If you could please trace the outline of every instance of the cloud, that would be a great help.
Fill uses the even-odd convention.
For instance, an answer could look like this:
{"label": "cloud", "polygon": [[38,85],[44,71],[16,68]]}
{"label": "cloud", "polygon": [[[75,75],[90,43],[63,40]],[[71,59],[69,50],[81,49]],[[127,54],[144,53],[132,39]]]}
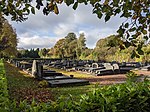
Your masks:
{"label": "cloud", "polygon": [[54,31],[54,33],[58,36],[64,36],[68,34],[70,32],[75,32],[77,26],[74,24],[66,24],[68,23],[64,24],[63,23],[59,24],[55,27],[53,31]]}
{"label": "cloud", "polygon": [[36,10],[36,14],[34,15],[30,15],[28,20],[22,23],[11,22],[11,23],[16,29],[18,35],[19,41],[19,47],[29,48],[38,47],[51,47],[55,44],[58,39],[65,37],[68,33],[73,32],[77,34],[78,37],[80,31],[85,32],[85,34],[87,42],[87,47],[94,48],[96,44],[97,41],[101,38],[103,38],[116,33],[116,31],[121,23],[122,23],[123,19],[120,19],[119,16],[114,17],[113,16],[111,20],[106,23],[105,24],[104,19],[98,19],[96,15],[91,13],[93,8],[89,5],[80,4],[77,9],[77,10],[73,11],[72,7],[69,7],[64,4],[60,5],[59,6],[60,14],[56,15],[52,13],[48,16],[44,16],[41,11]]}
{"label": "cloud", "polygon": [[55,41],[59,41],[55,38],[54,38],[44,37],[46,36],[41,37],[36,35],[32,37],[30,36],[27,35],[29,34],[24,34],[20,36],[19,40],[18,47],[21,47],[22,49],[22,47],[27,49],[34,48],[49,48],[55,45],[53,44],[57,42]]}

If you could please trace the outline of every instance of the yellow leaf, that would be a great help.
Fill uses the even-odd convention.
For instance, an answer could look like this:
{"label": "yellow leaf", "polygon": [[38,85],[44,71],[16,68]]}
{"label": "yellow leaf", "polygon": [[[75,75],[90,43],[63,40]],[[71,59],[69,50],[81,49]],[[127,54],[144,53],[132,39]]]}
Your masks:
{"label": "yellow leaf", "polygon": [[54,8],[54,12],[55,14],[59,14],[59,11],[57,5],[55,5]]}

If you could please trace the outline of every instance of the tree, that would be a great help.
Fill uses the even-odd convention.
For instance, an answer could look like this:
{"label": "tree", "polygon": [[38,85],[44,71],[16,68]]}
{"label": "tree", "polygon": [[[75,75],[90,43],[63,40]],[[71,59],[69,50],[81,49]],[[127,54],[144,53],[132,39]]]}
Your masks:
{"label": "tree", "polygon": [[65,50],[64,52],[65,47],[64,49],[65,41],[65,39],[64,38],[59,40],[58,40],[54,46],[52,50],[53,50],[54,54],[52,54],[56,57],[60,58],[64,58],[64,54]]}
{"label": "tree", "polygon": [[53,51],[53,55],[54,53],[55,57],[60,58],[76,58],[76,54],[77,42],[76,34],[74,33],[68,33],[67,36],[66,36],[63,38],[57,41],[53,48],[49,51],[51,52],[50,55]]}
{"label": "tree", "polygon": [[64,46],[65,56],[65,57],[70,58],[75,58],[76,56],[76,52],[77,42],[77,38],[75,33],[71,32],[70,34],[69,32],[65,38],[65,42],[63,46]]}
{"label": "tree", "polygon": [[98,59],[96,60],[102,60],[109,61],[107,60],[111,61],[112,61],[112,59],[110,60],[110,56],[111,58],[114,54],[115,56],[116,51],[119,50],[119,43],[121,40],[114,35],[110,35],[112,36],[109,36],[103,39],[98,40],[97,44],[96,42],[96,47],[94,48],[93,55],[94,53],[96,57],[94,57]]}
{"label": "tree", "polygon": [[76,51],[77,59],[80,59],[78,58],[82,55],[81,54],[85,49],[86,47],[86,43],[85,45],[86,39],[84,33],[81,33],[77,41],[77,46]]}
{"label": "tree", "polygon": [[39,53],[40,57],[46,57],[48,53],[48,49],[44,48],[40,50]]}
{"label": "tree", "polygon": [[76,34],[71,32],[70,34],[69,32],[65,38],[67,43],[71,42],[72,41],[77,39],[76,36]]}
{"label": "tree", "polygon": [[4,17],[0,16],[0,21],[2,22],[1,26],[2,24],[2,28],[0,32],[1,36],[0,34],[0,53],[4,56],[8,57],[12,57],[13,55],[13,57],[17,55],[17,41],[18,43],[17,38],[17,36],[15,31],[12,27]]}
{"label": "tree", "polygon": [[31,50],[26,49],[18,50],[19,53],[17,54],[19,54],[18,57],[19,58],[40,58],[39,53],[38,55],[39,49],[38,47],[37,49],[33,50],[35,49],[29,49]]}

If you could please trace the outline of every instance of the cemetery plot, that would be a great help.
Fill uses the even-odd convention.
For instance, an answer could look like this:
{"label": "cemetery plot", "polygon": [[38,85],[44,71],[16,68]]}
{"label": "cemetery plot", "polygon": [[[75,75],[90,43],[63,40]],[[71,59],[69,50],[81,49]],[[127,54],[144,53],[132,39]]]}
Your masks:
{"label": "cemetery plot", "polygon": [[[95,85],[77,86],[73,87],[71,86],[63,88],[39,88],[39,83],[42,82],[35,79],[30,75],[25,73],[21,70],[12,65],[5,63],[6,73],[7,78],[8,82],[9,90],[10,97],[13,99],[14,97],[19,103],[21,99],[22,100],[26,100],[25,99],[30,102],[31,102],[32,98],[34,97],[37,102],[48,102],[50,100],[54,100],[63,95],[66,97],[68,97],[70,93],[71,94],[76,98],[77,96],[78,98],[80,94],[84,94],[88,91],[91,91],[94,86]],[[65,78],[69,79],[72,77],[66,76],[59,76],[55,77],[55,79],[60,80],[62,79],[60,78],[67,79]],[[49,78],[51,77],[44,77],[42,78],[47,78],[47,80],[54,80]]]}
{"label": "cemetery plot", "polygon": [[71,79],[73,77],[65,76],[50,76],[48,77],[44,77],[42,78],[49,81],[50,80],[56,80],[67,79]]}
{"label": "cemetery plot", "polygon": [[57,80],[58,79],[52,80],[48,80],[48,84],[49,83],[51,87],[58,87],[67,86],[71,86],[74,85],[72,86],[81,85],[88,85],[89,83],[90,82],[86,80],[76,79],[71,78],[67,79],[69,78],[65,79],[64,78]]}
{"label": "cemetery plot", "polygon": [[[38,60],[38,63],[42,65],[44,67],[50,67],[58,69],[63,69],[67,71],[80,71],[84,73],[96,75],[95,76],[105,75],[120,74],[124,74],[130,71],[130,70],[137,69],[144,69],[148,70],[149,68],[149,66],[141,68],[141,64],[137,62],[125,62],[121,63],[113,62],[109,63],[89,61],[78,60],[62,60],[58,59],[60,60]],[[32,74],[33,77],[34,75],[33,70],[30,68],[33,68],[32,64],[33,60],[27,60],[25,61],[21,60],[20,62],[17,60],[13,60],[9,61],[11,62],[21,69],[25,70],[28,73]],[[43,73],[42,71],[43,76],[59,75],[63,75],[62,74],[53,72],[51,71],[45,70],[43,69]],[[37,73],[40,75],[37,77],[41,77],[40,74],[42,73]],[[38,68],[38,69],[42,69],[43,68]],[[39,72],[38,70],[37,72]]]}
{"label": "cemetery plot", "polygon": [[[65,76],[64,74],[60,73],[50,70],[45,69],[43,68],[43,64],[42,62],[37,60],[33,60],[32,67],[31,69],[30,63],[26,62],[20,63],[22,62],[16,61],[17,65],[20,65],[15,67],[21,68],[19,67],[23,66],[27,66],[23,68],[24,71],[28,71],[29,69],[33,71],[27,72],[28,73],[32,76],[39,80],[43,80],[43,79],[47,81],[51,87],[60,86],[81,85],[85,85],[89,84],[89,81],[85,80],[77,79],[75,79],[72,77]],[[59,62],[60,61],[55,61],[57,62],[53,65],[57,68],[62,66],[62,62],[60,65]],[[68,66],[70,65],[70,61],[69,64],[66,65]],[[71,66],[73,64],[72,62]],[[46,64],[48,64],[47,62]]]}
{"label": "cemetery plot", "polygon": [[148,65],[146,66],[140,67],[139,70],[150,71],[150,65]]}

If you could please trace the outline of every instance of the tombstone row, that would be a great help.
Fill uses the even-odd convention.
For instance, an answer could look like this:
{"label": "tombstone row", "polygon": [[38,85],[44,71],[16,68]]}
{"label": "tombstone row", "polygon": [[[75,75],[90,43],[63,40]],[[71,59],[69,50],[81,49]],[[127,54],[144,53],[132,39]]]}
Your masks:
{"label": "tombstone row", "polygon": [[53,87],[60,86],[65,86],[72,85],[70,86],[77,85],[85,85],[89,84],[89,81],[85,80],[79,79],[74,78],[73,75],[69,76],[67,76],[61,73],[58,73],[58,72],[46,69],[44,69],[43,65],[46,65],[41,62],[42,61],[33,60],[32,64],[31,62],[23,61],[17,61],[13,62],[14,65],[19,68],[30,74],[31,76],[39,80],[46,80],[48,82],[49,86]]}
{"label": "tombstone row", "polygon": [[[136,62],[126,62],[118,63],[114,61],[109,63],[100,62],[96,62],[92,60],[88,61],[78,60],[38,60],[38,61],[41,65],[62,69],[69,70],[69,69],[83,72],[95,74],[94,75],[110,74],[125,73],[131,70],[136,68],[137,69],[146,70],[150,70],[150,66],[147,64],[149,63],[143,64]],[[33,60],[25,60],[27,61],[20,60],[22,61],[14,60],[9,60],[11,64],[12,63],[13,63],[18,67],[22,69],[29,69],[29,72],[32,73],[31,69]],[[144,65],[148,65],[149,66],[144,66]]]}

